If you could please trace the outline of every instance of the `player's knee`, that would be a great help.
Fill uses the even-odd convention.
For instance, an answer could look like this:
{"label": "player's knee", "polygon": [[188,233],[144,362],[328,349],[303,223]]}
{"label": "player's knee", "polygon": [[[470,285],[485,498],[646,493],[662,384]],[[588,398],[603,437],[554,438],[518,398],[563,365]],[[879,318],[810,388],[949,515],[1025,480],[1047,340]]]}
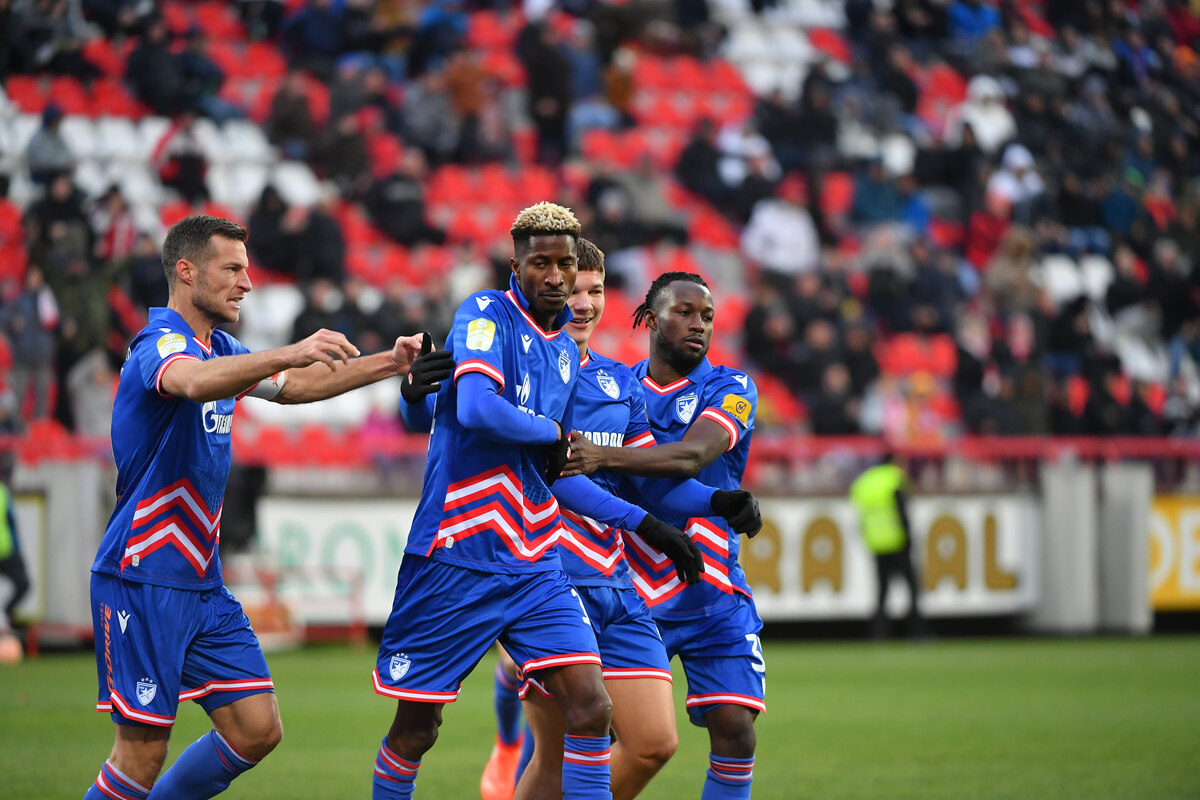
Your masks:
{"label": "player's knee", "polygon": [[756,748],[755,714],[749,709],[738,706],[720,706],[705,718],[714,749],[718,754],[739,758],[748,758],[753,756]]}
{"label": "player's knee", "polygon": [[612,715],[612,703],[606,692],[602,689],[598,692],[589,694],[585,697],[579,698],[565,711],[564,716],[568,733],[579,735],[604,736],[608,734]]}
{"label": "player's knee", "polygon": [[672,758],[678,748],[678,736],[672,731],[670,736],[657,737],[640,744],[636,754],[637,759],[650,769],[656,772]]}
{"label": "player's knee", "polygon": [[238,732],[237,741],[232,743],[238,750],[254,760],[260,760],[274,750],[280,743],[283,737],[283,731],[281,721],[276,717],[270,721],[265,721],[252,727],[244,727]]}
{"label": "player's knee", "polygon": [[432,749],[438,739],[439,731],[439,725],[432,721],[424,724],[407,726],[403,731],[393,729],[388,735],[386,742],[389,749],[405,758],[412,760],[418,760],[425,753]]}
{"label": "player's knee", "polygon": [[109,761],[115,768],[135,781],[148,785],[153,784],[162,770],[168,754],[168,742],[164,740],[160,742],[144,742],[135,749],[124,747],[120,742],[115,746]]}

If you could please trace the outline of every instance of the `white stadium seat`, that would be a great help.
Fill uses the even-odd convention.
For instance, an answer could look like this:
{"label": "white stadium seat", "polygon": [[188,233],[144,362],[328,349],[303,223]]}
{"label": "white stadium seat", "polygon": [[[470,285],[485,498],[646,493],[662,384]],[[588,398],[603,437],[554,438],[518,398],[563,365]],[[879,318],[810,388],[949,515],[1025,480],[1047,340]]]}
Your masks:
{"label": "white stadium seat", "polygon": [[316,204],[320,195],[320,183],[309,167],[301,162],[287,161],[276,165],[272,170],[270,180],[288,205],[308,207]]}

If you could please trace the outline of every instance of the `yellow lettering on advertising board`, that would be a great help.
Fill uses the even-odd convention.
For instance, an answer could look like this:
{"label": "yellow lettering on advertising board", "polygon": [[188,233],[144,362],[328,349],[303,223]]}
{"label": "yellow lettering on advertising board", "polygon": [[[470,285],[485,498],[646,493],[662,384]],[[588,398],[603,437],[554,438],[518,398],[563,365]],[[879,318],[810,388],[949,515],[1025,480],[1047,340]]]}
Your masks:
{"label": "yellow lettering on advertising board", "polygon": [[1150,518],[1150,545],[1149,568],[1150,599],[1153,608],[1160,611],[1200,609],[1200,496],[1162,495],[1153,499]]}

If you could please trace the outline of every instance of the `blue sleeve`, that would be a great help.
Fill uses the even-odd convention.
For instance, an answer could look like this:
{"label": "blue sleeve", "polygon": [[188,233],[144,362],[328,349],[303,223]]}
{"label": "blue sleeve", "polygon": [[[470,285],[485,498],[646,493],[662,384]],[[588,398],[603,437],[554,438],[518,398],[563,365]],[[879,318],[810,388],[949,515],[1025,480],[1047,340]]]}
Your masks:
{"label": "blue sleeve", "polygon": [[494,379],[485,374],[469,371],[457,379],[458,400],[457,411],[458,421],[465,427],[497,442],[524,444],[550,444],[558,440],[558,427],[553,420],[523,412],[502,397],[497,391],[498,386]]}
{"label": "blue sleeve", "polygon": [[635,530],[647,515],[646,511],[608,493],[585,476],[579,475],[558,479],[551,487],[551,491],[562,507],[579,515],[589,517],[603,524],[625,530]]}
{"label": "blue sleeve", "polygon": [[627,476],[629,480],[636,488],[640,496],[646,498],[654,498],[655,507],[661,509],[669,515],[685,518],[703,516],[712,516],[711,497],[716,490],[693,479],[665,478],[649,478],[634,476]]}
{"label": "blue sleeve", "polygon": [[204,360],[205,353],[189,330],[164,327],[152,332],[145,331],[137,337],[130,350],[130,355],[125,368],[132,366],[137,372],[145,389],[166,397],[161,388],[162,375],[168,365],[180,359]]}
{"label": "blue sleeve", "polygon": [[400,413],[404,423],[408,430],[413,433],[430,433],[433,426],[434,409],[435,399],[438,393],[432,393],[425,396],[420,403],[409,403],[401,397],[399,404]]}

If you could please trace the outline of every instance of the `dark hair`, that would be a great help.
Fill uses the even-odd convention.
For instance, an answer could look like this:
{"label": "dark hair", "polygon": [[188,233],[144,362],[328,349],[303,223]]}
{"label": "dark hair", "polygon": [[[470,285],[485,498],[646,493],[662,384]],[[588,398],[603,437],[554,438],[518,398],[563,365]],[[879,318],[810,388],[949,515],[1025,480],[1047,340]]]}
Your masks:
{"label": "dark hair", "polygon": [[632,318],[635,329],[644,322],[647,312],[652,311],[656,312],[664,300],[667,287],[675,281],[689,282],[707,288],[707,284],[701,276],[692,273],[676,271],[661,274],[652,283],[646,295],[644,302],[635,309]]}
{"label": "dark hair", "polygon": [[169,229],[162,248],[161,257],[169,289],[173,289],[176,282],[175,264],[183,258],[199,266],[212,251],[211,237],[218,236],[237,241],[245,242],[249,236],[246,228],[236,223],[223,218],[205,215],[198,215],[184,218]]}
{"label": "dark hair", "polygon": [[603,279],[605,272],[604,253],[591,241],[585,238],[580,238],[577,243],[576,256],[577,271],[582,272],[586,271],[597,272]]}

